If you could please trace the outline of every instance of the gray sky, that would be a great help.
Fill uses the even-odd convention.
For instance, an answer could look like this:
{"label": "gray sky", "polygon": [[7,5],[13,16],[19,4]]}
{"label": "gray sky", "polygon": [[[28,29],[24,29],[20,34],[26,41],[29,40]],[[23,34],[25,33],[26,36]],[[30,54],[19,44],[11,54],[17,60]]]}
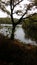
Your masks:
{"label": "gray sky", "polygon": [[[27,0],[22,0],[24,1],[19,4],[23,7],[21,8],[18,6],[16,6],[18,7],[13,10],[15,11],[20,9],[21,11],[22,9],[24,13],[23,6],[25,5],[23,4],[27,4],[31,3]],[[8,15],[4,12],[0,10],[0,17],[7,17]],[[28,11],[28,15],[29,14],[36,12],[37,12],[37,9],[35,9],[35,5],[31,11]],[[20,18],[21,16],[20,17],[15,14],[12,16],[15,18]],[[8,10],[10,11],[10,6],[6,7],[7,9]]]}

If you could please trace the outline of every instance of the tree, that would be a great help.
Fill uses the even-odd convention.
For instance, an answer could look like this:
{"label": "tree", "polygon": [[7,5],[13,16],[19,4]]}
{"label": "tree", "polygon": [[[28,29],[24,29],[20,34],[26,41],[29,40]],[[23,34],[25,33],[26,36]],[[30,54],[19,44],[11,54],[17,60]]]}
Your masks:
{"label": "tree", "polygon": [[[21,2],[25,1],[23,0],[4,0],[6,1],[0,0],[0,9],[5,12],[9,15],[10,15],[12,24],[12,30],[11,39],[14,39],[14,35],[15,27],[20,23],[21,23],[23,19],[29,18],[36,13],[29,14],[28,16],[28,11],[32,10],[30,9],[34,7],[32,6],[36,6],[35,5],[34,3],[36,3],[32,1],[28,4],[24,4],[23,9],[24,10],[18,9],[14,11],[15,7],[16,9],[18,5],[21,9],[22,7]],[[13,15],[16,14],[20,17],[18,21],[16,22],[15,23]],[[9,12],[6,8],[6,6],[8,6],[9,4],[11,12]]]}
{"label": "tree", "polygon": [[25,34],[25,37],[28,38],[32,39],[32,40],[37,42],[37,14],[33,15],[32,18],[31,16],[29,20],[29,18],[25,19],[25,21],[22,26],[24,30]]}

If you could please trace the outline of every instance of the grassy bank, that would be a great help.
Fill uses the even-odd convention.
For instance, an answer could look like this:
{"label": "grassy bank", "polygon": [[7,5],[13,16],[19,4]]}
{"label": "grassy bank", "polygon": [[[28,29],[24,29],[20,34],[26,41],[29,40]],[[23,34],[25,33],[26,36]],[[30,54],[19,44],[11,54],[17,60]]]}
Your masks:
{"label": "grassy bank", "polygon": [[0,65],[37,65],[37,46],[32,45],[28,44],[24,44],[21,42],[17,40],[12,40],[0,34]]}

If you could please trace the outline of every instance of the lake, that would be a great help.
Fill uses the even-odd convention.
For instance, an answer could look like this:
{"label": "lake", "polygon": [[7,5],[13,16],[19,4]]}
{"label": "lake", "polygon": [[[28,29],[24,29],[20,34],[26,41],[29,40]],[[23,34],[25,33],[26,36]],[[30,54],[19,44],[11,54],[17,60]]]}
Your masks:
{"label": "lake", "polygon": [[[22,25],[17,25],[15,31],[14,35],[15,33],[15,39],[21,40],[19,41],[22,42],[26,42],[26,44],[31,43],[29,44],[36,45],[36,42],[31,40],[32,39],[26,39],[25,37],[25,33],[22,27]],[[12,30],[12,25],[10,24],[0,24],[1,28],[0,29],[0,33],[4,34],[6,36],[10,37],[11,35],[11,31],[12,33],[11,28]]]}

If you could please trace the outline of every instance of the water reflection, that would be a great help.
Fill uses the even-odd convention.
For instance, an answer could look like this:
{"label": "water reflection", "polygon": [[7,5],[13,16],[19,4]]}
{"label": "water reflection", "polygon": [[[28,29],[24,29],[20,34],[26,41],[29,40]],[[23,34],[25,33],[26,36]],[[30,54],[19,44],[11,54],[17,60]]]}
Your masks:
{"label": "water reflection", "polygon": [[[22,27],[22,25],[18,25],[15,30],[15,39],[19,39],[20,41],[28,43],[35,44],[35,41],[33,41],[30,39],[26,39],[25,37],[25,33]],[[8,24],[4,25],[6,24],[2,25],[4,24],[0,25],[4,27],[1,29],[0,28],[0,33],[4,34],[6,36],[7,34],[9,38],[11,34],[11,30],[12,26],[11,28],[12,25]],[[9,25],[10,25],[10,26],[9,27]]]}

